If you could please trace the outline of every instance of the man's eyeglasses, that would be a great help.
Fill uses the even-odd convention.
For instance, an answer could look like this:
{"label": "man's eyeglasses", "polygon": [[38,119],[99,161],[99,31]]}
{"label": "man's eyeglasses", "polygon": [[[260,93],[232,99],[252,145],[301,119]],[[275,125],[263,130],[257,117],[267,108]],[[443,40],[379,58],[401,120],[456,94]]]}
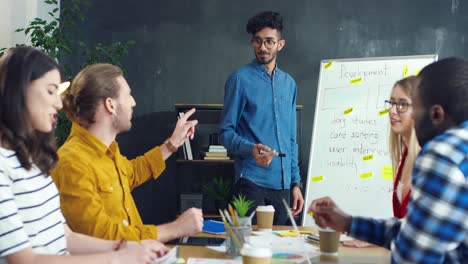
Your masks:
{"label": "man's eyeglasses", "polygon": [[254,38],[251,39],[251,43],[254,48],[259,48],[263,45],[265,45],[266,48],[269,49],[273,48],[276,44],[277,42],[271,39],[262,40],[262,39],[254,37]]}
{"label": "man's eyeglasses", "polygon": [[412,104],[407,102],[398,102],[389,100],[385,100],[385,109],[390,110],[395,104],[397,112],[402,113],[406,112],[408,109],[408,108],[412,106]]}

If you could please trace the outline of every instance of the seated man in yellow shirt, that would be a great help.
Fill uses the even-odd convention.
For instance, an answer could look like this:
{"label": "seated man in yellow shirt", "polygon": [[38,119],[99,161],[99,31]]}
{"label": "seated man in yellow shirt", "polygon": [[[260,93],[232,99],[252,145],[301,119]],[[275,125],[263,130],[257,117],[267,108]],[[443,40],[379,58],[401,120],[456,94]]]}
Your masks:
{"label": "seated man in yellow shirt", "polygon": [[58,151],[59,162],[51,174],[59,190],[62,211],[68,224],[73,231],[105,239],[116,239],[123,238],[129,240],[155,239],[164,242],[180,237],[191,235],[201,231],[203,223],[202,210],[193,208],[186,211],[173,222],[157,226],[143,224],[131,194],[131,190],[149,179],[155,179],[165,170],[165,160],[188,138],[193,138],[197,120],[187,121],[196,109],[189,110],[185,116],[179,119],[172,134],[161,146],[157,146],[137,158],[130,160],[120,154],[118,145],[115,139],[118,134],[131,128],[132,111],[136,104],[128,84],[123,76],[121,69],[109,64],[95,64],[85,68],[75,77],[70,88],[64,94],[64,108],[72,124],[71,132],[65,143]]}

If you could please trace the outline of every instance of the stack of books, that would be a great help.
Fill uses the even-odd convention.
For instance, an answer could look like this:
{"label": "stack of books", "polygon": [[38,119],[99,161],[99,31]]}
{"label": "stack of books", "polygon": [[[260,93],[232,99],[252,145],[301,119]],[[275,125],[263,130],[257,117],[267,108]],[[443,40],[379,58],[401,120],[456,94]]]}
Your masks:
{"label": "stack of books", "polygon": [[210,145],[207,150],[207,151],[202,153],[203,159],[206,160],[228,160],[230,159],[228,155],[227,156],[227,151],[225,147],[221,145]]}

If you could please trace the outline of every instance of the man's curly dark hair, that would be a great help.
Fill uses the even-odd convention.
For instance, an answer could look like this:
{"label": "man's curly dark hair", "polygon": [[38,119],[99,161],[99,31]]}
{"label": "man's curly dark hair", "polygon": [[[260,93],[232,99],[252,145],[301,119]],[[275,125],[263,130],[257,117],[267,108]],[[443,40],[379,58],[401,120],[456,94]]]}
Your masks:
{"label": "man's curly dark hair", "polygon": [[259,13],[254,16],[250,18],[246,26],[246,29],[249,34],[253,35],[264,28],[269,27],[273,29],[275,29],[279,32],[282,33],[283,27],[283,19],[281,15],[279,13],[271,11],[265,11],[260,13]]}

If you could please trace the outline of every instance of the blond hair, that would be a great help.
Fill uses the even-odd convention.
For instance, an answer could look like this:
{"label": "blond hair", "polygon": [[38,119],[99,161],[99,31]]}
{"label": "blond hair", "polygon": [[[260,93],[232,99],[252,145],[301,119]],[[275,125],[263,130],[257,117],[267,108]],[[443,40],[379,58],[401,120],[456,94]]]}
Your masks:
{"label": "blond hair", "polygon": [[95,123],[94,119],[99,100],[102,100],[108,98],[117,98],[119,91],[119,87],[116,78],[123,75],[122,70],[117,66],[109,64],[94,64],[87,67],[80,71],[73,80],[70,87],[63,96],[63,105],[69,119],[82,125],[89,125]]}
{"label": "blond hair", "polygon": [[[409,165],[405,171],[403,171],[401,176],[400,181],[405,184],[411,185],[411,180],[412,170],[414,163],[416,157],[420,150],[421,149],[417,140],[414,124],[411,129],[410,137],[408,143],[408,147],[404,145],[401,135],[394,132],[390,129],[389,142],[390,152],[393,168],[393,174],[395,179],[396,174],[396,170],[401,160],[402,155],[405,146],[406,147],[408,152],[406,158],[405,163]],[[410,76],[396,82],[393,88],[394,89],[397,85],[400,86],[407,95],[411,96],[414,88],[417,82],[417,76]]]}

